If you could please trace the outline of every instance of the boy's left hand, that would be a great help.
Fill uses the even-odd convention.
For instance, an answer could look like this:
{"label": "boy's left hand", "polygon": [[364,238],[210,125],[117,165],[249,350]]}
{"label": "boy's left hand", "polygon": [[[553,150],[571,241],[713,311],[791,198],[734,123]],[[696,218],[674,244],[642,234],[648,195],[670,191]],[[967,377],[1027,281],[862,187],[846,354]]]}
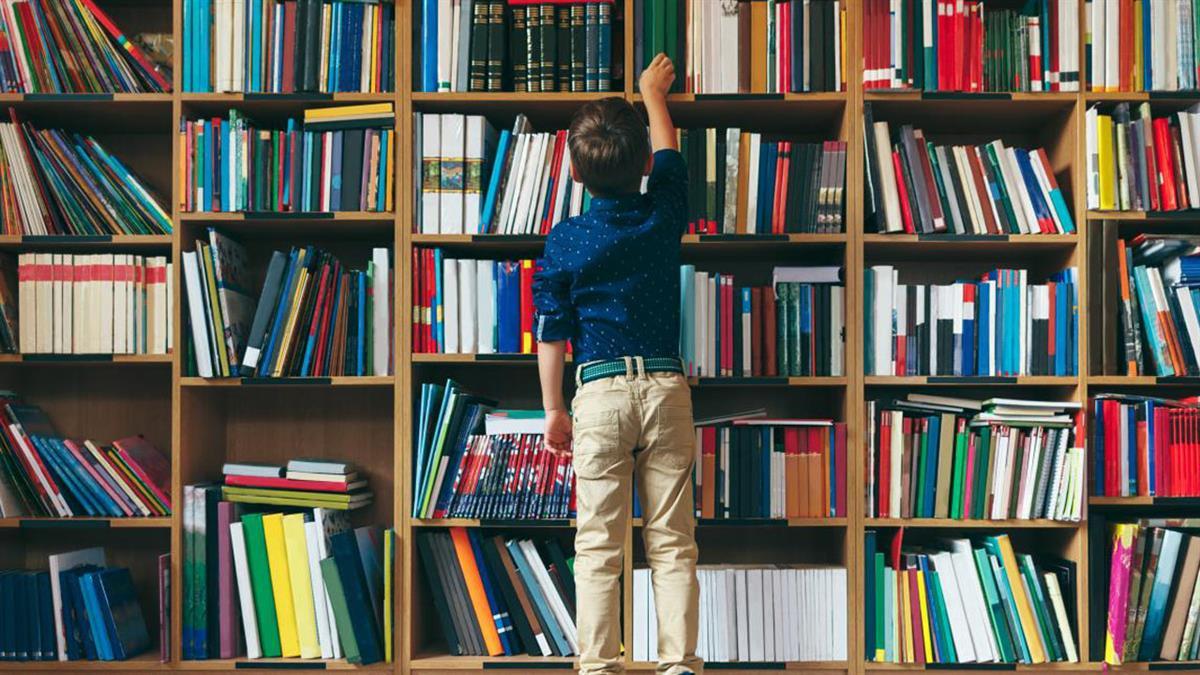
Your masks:
{"label": "boy's left hand", "polygon": [[657,99],[665,99],[675,78],[675,72],[673,63],[665,54],[659,53],[651,62],[642,73],[639,79],[639,90],[644,98]]}
{"label": "boy's left hand", "polygon": [[545,424],[545,443],[554,453],[570,455],[572,451],[572,422],[568,413],[564,410],[547,410]]}

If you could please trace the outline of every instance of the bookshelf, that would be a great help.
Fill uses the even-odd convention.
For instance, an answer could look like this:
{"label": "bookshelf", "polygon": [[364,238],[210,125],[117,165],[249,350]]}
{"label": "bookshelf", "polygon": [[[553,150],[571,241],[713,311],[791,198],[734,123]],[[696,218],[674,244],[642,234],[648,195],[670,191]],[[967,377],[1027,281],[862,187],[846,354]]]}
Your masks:
{"label": "bookshelf", "polygon": [[[515,672],[568,671],[571,659],[458,657],[445,655],[412,542],[414,533],[424,528],[471,527],[531,533],[570,541],[572,521],[521,522],[410,518],[412,413],[421,382],[456,378],[470,389],[498,397],[509,407],[541,405],[533,356],[410,354],[410,259],[413,246],[434,246],[481,257],[530,256],[539,253],[544,237],[413,234],[412,111],[485,114],[499,127],[524,112],[538,128],[563,128],[579,103],[615,94],[638,104],[636,74],[627,69],[612,93],[414,93],[414,49],[420,44],[413,0],[396,0],[395,93],[311,95],[205,94],[181,92],[182,0],[98,0],[128,35],[149,30],[175,35],[175,87],[167,94],[0,95],[0,103],[36,123],[92,132],[168,201],[175,232],[164,236],[42,237],[0,235],[0,253],[40,251],[169,253],[174,263],[174,353],[164,356],[67,357],[0,355],[0,388],[12,389],[43,408],[65,434],[113,438],[140,431],[173,456],[172,502],[181,504],[183,485],[216,478],[224,460],[283,461],[306,450],[333,452],[362,466],[376,495],[373,505],[354,514],[355,525],[370,523],[397,528],[395,663],[356,668],[341,661],[181,660],[183,517],[135,519],[0,519],[0,568],[43,565],[47,554],[84,545],[104,545],[111,564],[130,566],[155,644],[151,651],[129,662],[73,662],[71,670],[134,670],[347,669],[439,675],[500,669]],[[693,379],[697,415],[763,405],[772,413],[831,417],[848,423],[848,514],[845,518],[700,522],[701,563],[823,562],[844,565],[848,572],[846,662],[712,664],[712,671],[847,673],[926,669],[863,661],[863,531],[910,527],[918,537],[1006,530],[1024,548],[1061,554],[1078,564],[1077,631],[1082,663],[995,667],[1019,671],[1099,672],[1089,627],[1088,598],[1105,597],[1089,585],[1089,553],[1098,543],[1085,518],[1088,507],[1118,514],[1161,507],[1194,508],[1198,501],[1090,497],[1083,522],[866,519],[862,509],[864,400],[891,391],[1048,397],[1085,401],[1090,394],[1114,391],[1184,395],[1200,386],[1198,379],[1103,375],[1089,368],[1088,224],[1115,220],[1131,232],[1196,226],[1197,213],[1089,212],[1085,196],[1083,118],[1090,103],[1150,100],[1169,108],[1197,102],[1200,95],[1090,92],[961,95],[861,90],[862,3],[848,2],[846,91],[768,95],[671,95],[670,106],[678,126],[731,126],[847,141],[846,233],[769,236],[687,235],[683,244],[684,261],[749,277],[778,263],[817,262],[846,266],[846,377]],[[396,296],[395,375],[388,377],[207,380],[185,375],[180,257],[207,226],[217,226],[245,243],[254,261],[265,264],[264,251],[298,242],[315,242],[358,264],[379,244],[394,248]],[[1070,377],[965,378],[864,376],[862,271],[878,263],[906,264],[924,282],[1005,263],[1052,271],[1073,263],[1080,271],[1079,375]],[[300,114],[306,107],[392,101],[397,111],[396,211],[389,213],[181,213],[176,127],[181,116],[219,115],[234,106],[267,121]],[[978,237],[882,235],[864,231],[862,109],[870,101],[878,119],[921,126],[936,140],[1003,140],[1046,149],[1078,224],[1079,234]],[[172,552],[172,660],[158,664],[156,556]],[[636,518],[625,529],[624,643],[632,643],[630,582],[634,565],[643,561]],[[625,33],[614,59],[633,67],[633,0],[616,0],[627,20],[613,26]],[[62,671],[58,662],[6,664],[4,669]],[[1116,670],[1176,669],[1176,664],[1135,663]],[[652,664],[626,661],[629,671],[650,672]]]}

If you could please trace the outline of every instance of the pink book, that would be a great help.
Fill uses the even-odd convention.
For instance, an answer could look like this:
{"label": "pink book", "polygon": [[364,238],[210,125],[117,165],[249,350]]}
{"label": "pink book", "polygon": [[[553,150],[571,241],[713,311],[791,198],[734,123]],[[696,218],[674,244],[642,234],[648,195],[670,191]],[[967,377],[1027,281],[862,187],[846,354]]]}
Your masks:
{"label": "pink book", "polygon": [[73,441],[65,438],[62,443],[75,458],[75,459],[127,517],[141,514],[128,503],[127,497],[118,486],[110,485],[110,477],[102,468],[97,468],[96,460],[89,451],[82,449]]}
{"label": "pink book", "polygon": [[1105,661],[1112,665],[1119,665],[1124,651],[1126,635],[1126,622],[1133,539],[1136,534],[1137,526],[1132,524],[1117,524],[1114,531],[1110,583],[1107,626],[1105,644]]}
{"label": "pink book", "polygon": [[234,576],[232,552],[230,537],[230,524],[235,521],[234,503],[221,501],[217,504],[218,588],[218,611],[220,658],[227,659],[235,658],[238,647],[238,636],[236,627],[237,615],[237,602],[234,596],[233,580]]}
{"label": "pink book", "polygon": [[138,478],[167,508],[171,507],[170,491],[171,467],[169,459],[165,457],[161,451],[140,436],[134,436],[113,441],[113,446],[125,462]]}

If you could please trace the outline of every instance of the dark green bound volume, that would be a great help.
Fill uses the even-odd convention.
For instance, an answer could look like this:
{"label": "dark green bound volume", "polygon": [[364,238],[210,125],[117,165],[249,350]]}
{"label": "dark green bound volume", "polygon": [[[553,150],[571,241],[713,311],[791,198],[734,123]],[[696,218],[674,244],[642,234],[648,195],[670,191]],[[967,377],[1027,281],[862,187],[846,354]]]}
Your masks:
{"label": "dark green bound volume", "polygon": [[505,26],[505,17],[506,3],[501,0],[485,3],[488,7],[487,43],[486,86],[486,91],[503,91],[504,83],[505,58],[507,53],[507,32]]}
{"label": "dark green bound volume", "polygon": [[585,9],[583,4],[574,4],[569,7],[570,15],[570,91],[577,92],[585,91],[585,68],[586,50]]}
{"label": "dark green bound volume", "polygon": [[541,20],[540,7],[536,5],[529,5],[526,9],[526,19],[524,23],[524,45],[525,78],[526,90],[530,92],[541,92],[541,85],[540,66],[541,62],[540,55],[541,47],[540,26]]}
{"label": "dark green bound volume", "polygon": [[598,82],[599,73],[598,62],[598,27],[599,15],[597,3],[590,2],[586,4],[585,19],[586,48],[585,53],[585,83],[587,91],[599,91]]}
{"label": "dark green bound volume", "polygon": [[468,68],[468,91],[477,92],[485,91],[486,85],[489,45],[489,15],[490,3],[478,1],[473,4],[471,23],[469,63]]}
{"label": "dark green bound volume", "polygon": [[555,91],[556,77],[557,35],[555,4],[542,4],[540,11],[541,17],[539,32],[541,42],[540,63],[541,91],[546,92]]}
{"label": "dark green bound volume", "polygon": [[556,6],[556,60],[555,67],[557,91],[570,91],[571,55],[570,20],[570,6]]}
{"label": "dark green bound volume", "polygon": [[513,81],[512,86],[513,91],[520,92],[528,91],[526,74],[527,44],[526,6],[511,6],[512,20],[509,47]]}

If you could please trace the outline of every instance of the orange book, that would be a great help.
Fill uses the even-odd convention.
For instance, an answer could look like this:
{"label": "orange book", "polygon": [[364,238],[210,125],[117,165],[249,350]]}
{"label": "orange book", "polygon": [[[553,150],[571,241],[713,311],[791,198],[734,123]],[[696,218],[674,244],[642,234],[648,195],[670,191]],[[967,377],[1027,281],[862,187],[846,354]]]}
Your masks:
{"label": "orange book", "polygon": [[[1130,286],[1128,269],[1127,265],[1125,244],[1124,240],[1118,239],[1117,242],[1118,272],[1120,280],[1120,294],[1123,307],[1131,307]],[[1138,366],[1136,360],[1129,359],[1126,364],[1126,375],[1131,376],[1137,376]]]}
{"label": "orange book", "polygon": [[807,491],[810,482],[808,474],[809,470],[809,464],[807,460],[808,454],[797,455],[796,462],[797,470],[796,483],[800,488],[796,497],[798,510],[797,517],[808,517],[808,497],[803,493]]}
{"label": "orange book", "polygon": [[701,427],[701,491],[700,498],[702,518],[715,518],[716,477],[715,471],[716,455],[716,445],[717,429],[713,427]]}
{"label": "orange book", "polygon": [[801,460],[799,452],[800,438],[799,429],[794,427],[784,428],[785,456],[786,500],[786,514],[788,518],[800,517],[802,509],[801,502],[801,496],[803,485],[800,480],[801,470],[800,466]]}
{"label": "orange book", "polygon": [[753,1],[750,5],[751,16],[750,45],[750,55],[751,93],[767,93],[767,51],[766,47],[767,35],[767,3]]}
{"label": "orange book", "polygon": [[454,546],[466,583],[469,596],[487,649],[490,656],[500,656],[504,653],[480,575],[466,531],[462,528],[449,528]]}
{"label": "orange book", "polygon": [[808,479],[806,517],[819,517],[822,494],[821,479],[822,481],[821,455],[815,452],[806,455]]}
{"label": "orange book", "polygon": [[750,169],[749,165],[751,133],[742,132],[739,137],[737,201],[735,232],[741,234],[746,233],[748,200],[749,178]]}

